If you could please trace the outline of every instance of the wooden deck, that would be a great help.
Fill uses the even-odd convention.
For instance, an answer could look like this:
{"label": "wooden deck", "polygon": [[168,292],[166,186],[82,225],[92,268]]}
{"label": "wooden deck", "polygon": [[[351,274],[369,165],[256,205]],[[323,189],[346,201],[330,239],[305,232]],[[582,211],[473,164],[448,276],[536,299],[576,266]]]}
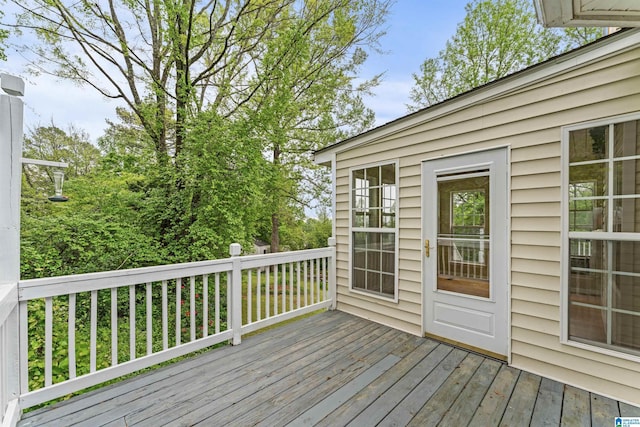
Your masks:
{"label": "wooden deck", "polygon": [[278,426],[282,425],[361,426],[383,425],[448,426],[517,426],[522,425],[613,426],[615,416],[640,416],[638,408],[506,366],[504,363],[435,341],[414,336],[336,311],[323,313],[244,339],[240,346],[221,348],[24,415],[19,426],[137,426],[183,425],[224,426]]}

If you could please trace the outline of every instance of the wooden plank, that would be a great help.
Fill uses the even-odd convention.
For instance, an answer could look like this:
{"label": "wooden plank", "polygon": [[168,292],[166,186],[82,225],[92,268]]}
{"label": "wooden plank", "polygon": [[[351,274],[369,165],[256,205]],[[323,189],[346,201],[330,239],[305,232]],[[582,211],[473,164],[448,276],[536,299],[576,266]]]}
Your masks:
{"label": "wooden plank", "polygon": [[620,416],[620,413],[617,401],[603,396],[594,394],[592,392],[590,401],[591,405],[591,424],[594,426],[605,426],[614,424],[614,418]]}
{"label": "wooden plank", "polygon": [[412,426],[428,426],[437,425],[448,410],[481,364],[484,358],[476,354],[470,353],[460,364],[458,368],[449,377],[434,396],[429,400],[413,418],[408,425]]}
{"label": "wooden plank", "polygon": [[567,385],[564,389],[563,408],[561,418],[561,422],[563,426],[573,426],[580,427],[590,425],[590,398],[589,393],[583,390]]}
{"label": "wooden plank", "polygon": [[472,419],[470,425],[482,425],[491,426],[498,425],[503,415],[514,388],[519,375],[519,370],[503,365],[500,370]]}
{"label": "wooden plank", "polygon": [[419,346],[379,378],[357,394],[347,402],[335,410],[328,414],[316,424],[316,427],[330,427],[347,423],[370,405],[382,394],[395,384],[399,377],[400,379],[438,346],[438,343],[433,340],[423,339]]}
{"label": "wooden plank", "polygon": [[[283,425],[291,421],[308,408],[320,402],[334,390],[352,379],[360,370],[382,358],[388,355],[392,355],[401,359],[413,351],[420,342],[420,338],[396,332],[396,336],[390,342],[386,342],[364,357],[359,357],[346,368],[341,368],[330,376],[306,379],[287,391],[287,395],[280,396],[276,399],[271,399],[253,410],[260,412],[267,410],[273,412],[269,417],[263,417],[257,425],[262,426]],[[243,424],[254,424],[254,416],[249,416],[239,420]],[[344,356],[339,359],[348,360]]]}
{"label": "wooden plank", "polygon": [[437,392],[440,387],[468,354],[469,352],[456,348],[427,376],[383,419],[379,425],[383,426],[388,425],[406,425],[426,402]]}
{"label": "wooden plank", "polygon": [[126,422],[125,417],[122,417],[105,424],[100,424],[101,427],[127,427],[127,423]]}
{"label": "wooden plank", "polygon": [[625,417],[640,417],[640,407],[638,406],[634,406],[623,402],[619,402],[620,416]]}
{"label": "wooden plank", "polygon": [[540,376],[523,371],[521,372],[500,424],[501,427],[524,426],[528,426],[531,420],[536,399],[541,380]]}
{"label": "wooden plank", "polygon": [[[327,356],[330,351],[336,351],[332,346],[336,337],[352,335],[355,327],[353,323],[344,328],[338,328],[338,332],[330,331],[320,337],[316,336],[314,340],[301,342],[287,347],[278,342],[272,342],[269,346],[280,350],[269,355],[256,355],[249,352],[240,353],[231,361],[223,360],[224,366],[208,364],[196,370],[197,374],[181,374],[179,379],[164,387],[158,388],[151,393],[138,394],[136,401],[124,403],[125,407],[129,409],[128,423],[144,422],[145,418],[158,419],[172,418],[182,408],[182,416],[194,416],[193,405],[200,407],[195,402],[209,405],[216,399],[224,399],[230,396],[236,396],[244,392],[251,393],[254,388],[278,380],[282,363],[289,360],[289,352],[303,354],[303,360],[317,360]],[[288,364],[287,368],[302,370],[307,367],[301,362]],[[375,325],[363,327],[363,334],[373,329]],[[256,371],[264,376],[258,381],[254,378]],[[119,406],[118,411],[123,409]]]}
{"label": "wooden plank", "polygon": [[400,357],[393,355],[388,355],[363,373],[330,395],[319,403],[315,405],[288,424],[294,426],[314,425],[323,418],[328,413],[333,411],[355,395],[358,392],[362,390],[400,361]]}
{"label": "wooden plank", "polygon": [[384,418],[410,392],[427,376],[434,371],[443,359],[453,350],[451,346],[440,344],[410,371],[401,378],[391,387],[349,423],[348,425],[356,427],[369,424],[374,425]]}
{"label": "wooden plank", "polygon": [[[378,338],[393,333],[389,328],[382,328],[375,324],[373,329],[367,325],[358,333],[358,328],[349,328],[353,337],[346,339],[349,343],[346,347],[340,339],[334,339],[332,334],[324,340],[319,340],[294,349],[283,348],[275,357],[259,360],[260,364],[249,365],[241,371],[233,371],[224,376],[214,375],[214,380],[206,376],[197,383],[188,384],[189,390],[181,390],[172,394],[170,399],[160,397],[162,404],[151,405],[145,401],[146,406],[140,408],[126,419],[130,426],[139,423],[151,425],[179,420],[187,424],[193,424],[216,414],[216,425],[221,416],[220,412],[228,408],[236,416],[239,407],[237,403],[253,395],[258,391],[278,382],[285,384],[282,380],[290,376],[294,381],[284,389],[298,381],[301,375],[311,376],[333,364],[333,358],[329,357],[343,348],[357,353],[359,349],[365,350]],[[296,360],[291,361],[291,355],[299,352]],[[155,393],[151,400],[156,402],[158,397]],[[243,402],[242,407],[246,406],[248,402]],[[213,371],[215,367],[208,368]]]}
{"label": "wooden plank", "polygon": [[564,386],[559,382],[545,378],[543,378],[540,385],[532,417],[531,425],[559,425],[562,407],[563,393]]}
{"label": "wooden plank", "polygon": [[[266,426],[281,425],[293,419],[311,405],[320,401],[333,390],[340,387],[364,372],[368,366],[376,363],[388,355],[392,348],[408,338],[405,334],[397,335],[395,331],[387,330],[382,335],[378,335],[378,331],[354,342],[355,346],[349,343],[349,357],[334,357],[341,352],[332,348],[324,357],[314,361],[316,355],[309,359],[304,369],[299,369],[292,363],[278,370],[279,381],[273,381],[266,387],[260,387],[258,392],[240,391],[241,401],[234,400],[234,405],[229,405],[214,415],[201,418],[197,425],[228,425],[232,423],[239,425],[259,425]],[[336,343],[338,348],[345,348],[346,341]],[[243,414],[238,413],[237,405],[242,407]],[[222,402],[216,402],[217,406]]]}
{"label": "wooden plank", "polygon": [[468,425],[476,410],[494,379],[500,368],[502,363],[492,359],[485,359],[475,373],[471,379],[452,405],[455,409],[446,413],[441,422],[442,425]]}
{"label": "wooden plank", "polygon": [[177,378],[190,378],[194,376],[201,376],[207,372],[208,363],[232,369],[240,365],[236,356],[250,349],[250,357],[244,356],[243,360],[247,363],[263,358],[281,349],[273,346],[275,342],[290,349],[296,342],[305,345],[326,335],[348,327],[363,321],[343,313],[335,312],[333,313],[324,313],[287,324],[271,330],[267,333],[253,335],[244,339],[244,346],[228,346],[211,351],[190,359],[155,370],[98,390],[87,393],[70,400],[59,403],[51,407],[42,408],[23,415],[23,425],[44,425],[61,414],[70,415],[78,412],[83,413],[92,406],[101,404],[104,408],[104,412],[108,411],[108,405],[118,406],[135,400],[138,395],[144,395],[151,386],[165,388],[178,382]]}

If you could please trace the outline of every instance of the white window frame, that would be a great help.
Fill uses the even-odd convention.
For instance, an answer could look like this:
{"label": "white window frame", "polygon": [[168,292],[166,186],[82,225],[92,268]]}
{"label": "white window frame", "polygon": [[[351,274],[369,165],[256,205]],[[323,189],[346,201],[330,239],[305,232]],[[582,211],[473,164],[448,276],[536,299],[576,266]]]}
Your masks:
{"label": "white window frame", "polygon": [[[607,231],[591,232],[569,232],[569,142],[570,132],[595,127],[613,125],[630,121],[640,120],[640,112],[632,113],[604,118],[561,127],[561,259],[561,321],[560,342],[566,345],[610,356],[635,362],[640,362],[640,355],[609,347],[600,346],[583,342],[569,340],[569,288],[570,256],[569,252],[570,238],[612,241],[640,241],[640,233],[628,233],[612,231],[613,220],[612,215],[607,215],[608,221]],[[609,179],[611,183],[613,171],[609,171]],[[610,132],[609,140],[615,136]],[[612,162],[611,153],[608,162]]]}
{"label": "white window frame", "polygon": [[[348,217],[349,225],[349,244],[348,267],[349,291],[353,293],[389,302],[398,303],[399,299],[398,278],[399,264],[399,195],[400,191],[399,182],[399,159],[390,160],[364,164],[355,166],[349,168],[349,213]],[[353,197],[354,192],[353,183],[353,175],[354,171],[375,167],[387,166],[393,164],[395,172],[395,189],[396,187],[395,202],[396,209],[395,218],[395,227],[391,228],[363,227],[355,227],[353,224],[353,213],[355,209]],[[353,234],[356,232],[394,233],[395,238],[394,241],[395,248],[394,259],[394,297],[379,293],[364,290],[353,286],[353,253],[354,243]],[[380,206],[380,214],[382,214],[382,206]]]}

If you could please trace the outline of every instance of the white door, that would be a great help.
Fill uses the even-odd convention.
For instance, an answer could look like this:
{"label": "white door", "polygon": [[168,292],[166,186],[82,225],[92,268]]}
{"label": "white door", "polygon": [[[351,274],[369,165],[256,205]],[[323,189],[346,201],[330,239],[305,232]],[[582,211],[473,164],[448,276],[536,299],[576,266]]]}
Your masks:
{"label": "white door", "polygon": [[508,345],[508,314],[507,310],[508,282],[507,149],[503,148],[431,160],[423,163],[423,193],[424,325],[426,334],[455,341],[495,355],[506,356]]}

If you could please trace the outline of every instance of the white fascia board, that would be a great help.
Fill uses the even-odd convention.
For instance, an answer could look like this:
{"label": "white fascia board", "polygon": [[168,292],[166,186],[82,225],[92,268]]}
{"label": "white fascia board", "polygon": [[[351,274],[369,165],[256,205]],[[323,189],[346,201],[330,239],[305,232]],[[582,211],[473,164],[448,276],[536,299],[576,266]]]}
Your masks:
{"label": "white fascia board", "polygon": [[315,154],[315,164],[325,164],[330,162],[333,153],[338,154],[363,145],[374,143],[395,133],[413,128],[433,120],[482,103],[486,103],[554,76],[574,69],[599,59],[612,56],[640,45],[640,30],[632,30],[610,38],[572,53],[565,54],[542,65],[531,68],[506,77],[501,80],[470,91],[443,103],[403,117],[342,142],[326,148]]}
{"label": "white fascia board", "polygon": [[330,150],[327,150],[320,153],[316,153],[315,152],[313,162],[318,165],[329,166],[330,166],[335,154]]}

